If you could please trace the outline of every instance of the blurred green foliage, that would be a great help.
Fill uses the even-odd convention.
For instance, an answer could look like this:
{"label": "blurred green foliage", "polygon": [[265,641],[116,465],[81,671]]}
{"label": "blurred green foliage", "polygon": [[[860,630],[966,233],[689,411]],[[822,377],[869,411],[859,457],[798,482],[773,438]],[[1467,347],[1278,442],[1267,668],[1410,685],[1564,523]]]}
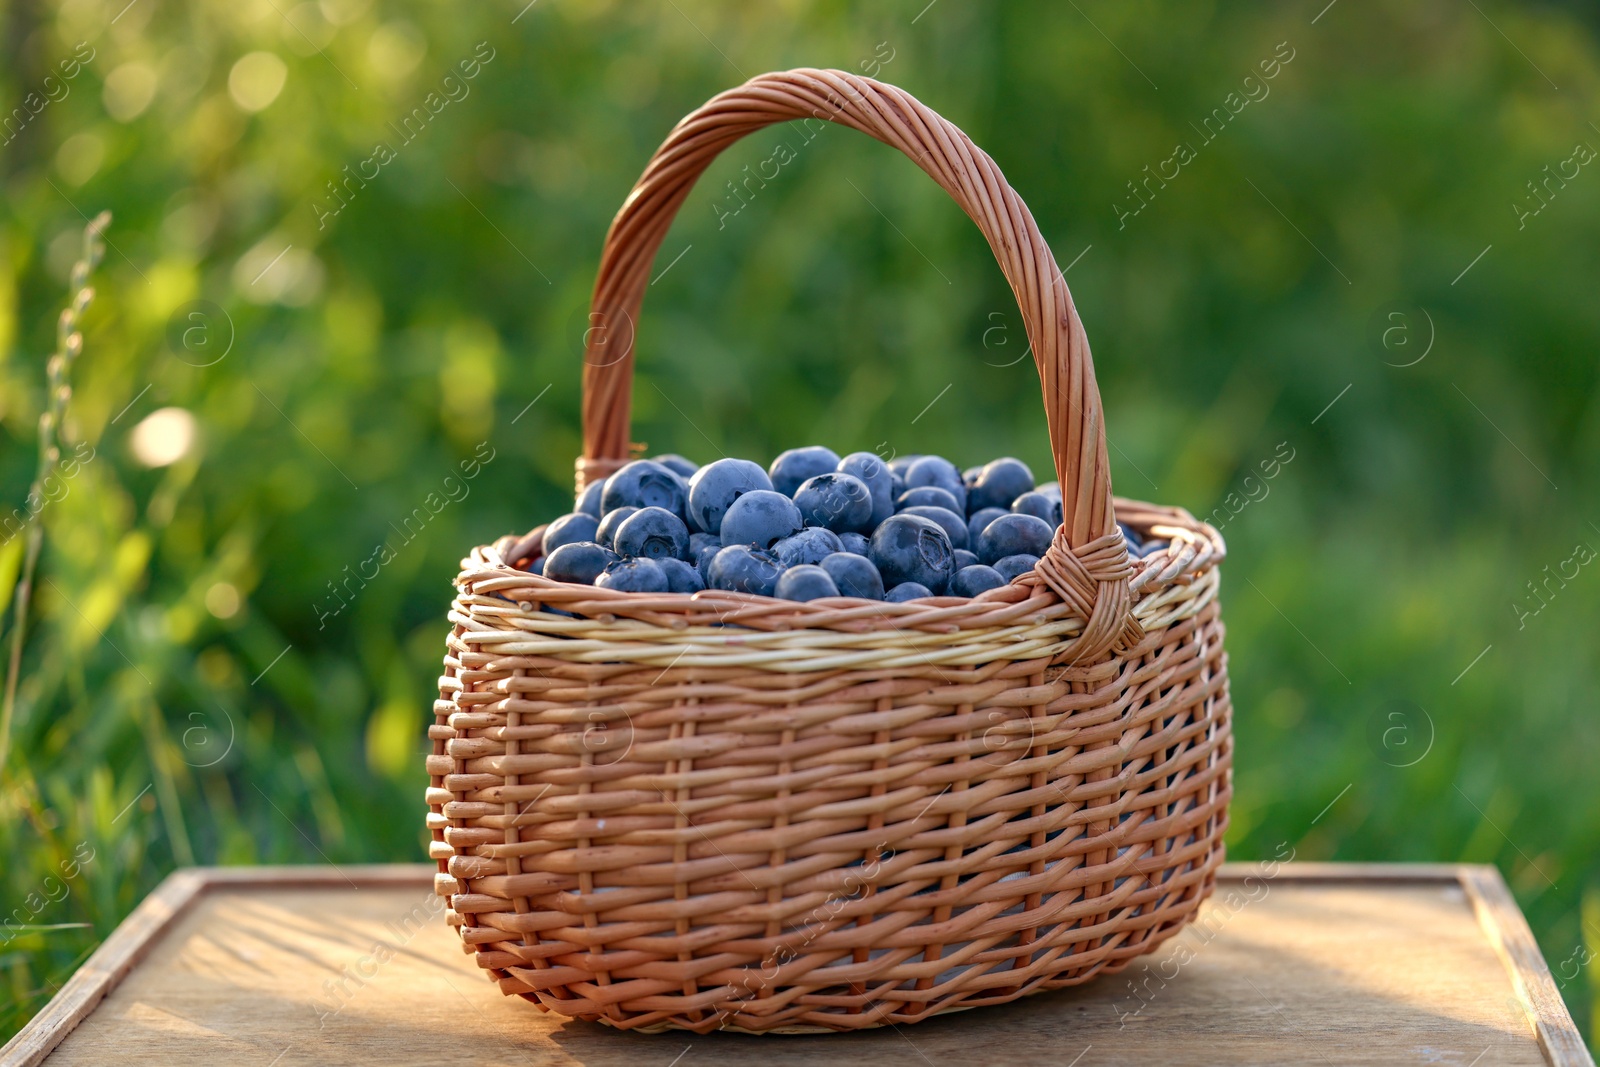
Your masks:
{"label": "blurred green foliage", "polygon": [[[876,71],[947,115],[999,160],[1057,250],[1094,343],[1120,493],[1229,517],[1225,593],[1237,712],[1232,855],[1348,859],[1494,862],[1506,873],[1581,1026],[1593,1028],[1600,944],[1596,568],[1549,582],[1579,544],[1596,545],[1599,171],[1565,161],[1600,138],[1590,114],[1600,75],[1595,25],[1560,7],[1418,0],[1409,5],[1017,4],[499,4],[461,9],[408,1],[66,2],[9,6],[0,17],[0,139],[0,517],[23,507],[35,461],[47,353],[86,216],[114,211],[66,435],[96,450],[41,513],[46,542],[0,802],[0,903],[36,926],[0,945],[1,1035],[21,1025],[138,900],[174,865],[422,859],[422,754],[456,563],[469,547],[565,511],[579,435],[579,337],[605,225],[671,123],[714,92],[760,71],[805,65]],[[942,452],[964,465],[1008,452],[1048,466],[1037,384],[1010,294],[975,229],[910,162],[850,131],[784,126],[734,145],[692,194],[664,247],[641,329],[634,432],[654,450],[764,458],[795,444]],[[726,185],[787,142],[796,155],[733,215]],[[385,543],[396,557],[335,612],[332,588]],[[0,591],[9,606],[23,538],[0,546]],[[1268,483],[1244,481],[1283,446],[1295,457]],[[418,531],[399,527],[432,493],[447,501]],[[471,480],[446,482],[484,448],[493,456]],[[1260,63],[1292,53],[1267,83]]]}

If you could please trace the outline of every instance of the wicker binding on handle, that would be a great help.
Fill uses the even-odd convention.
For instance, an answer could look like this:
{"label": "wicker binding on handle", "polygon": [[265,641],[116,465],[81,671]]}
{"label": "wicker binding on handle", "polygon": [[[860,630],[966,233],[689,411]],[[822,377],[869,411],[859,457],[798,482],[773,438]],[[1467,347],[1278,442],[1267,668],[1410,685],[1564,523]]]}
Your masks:
{"label": "wicker binding on handle", "polygon": [[[1099,397],[1086,339],[1064,281],[1028,210],[990,159],[957,128],[897,88],[835,70],[765,74],[718,96],[680,122],[651,161],[607,233],[587,337],[579,487],[627,461],[634,330],[657,247],[700,173],[733,140],[778,121],[812,117],[846,124],[908,154],[982,229],[1021,307],[1038,368],[1067,521],[1035,572],[981,596],[889,604],[842,597],[799,604],[713,590],[691,596],[634,594],[549,581],[513,567],[537,551],[537,537],[505,537],[463,560],[428,764],[438,883],[466,945],[507,991],[563,1014],[639,1029],[851,1030],[1003,1001],[1122,968],[1186,923],[1214,884],[1231,788],[1230,705],[1216,593],[1221,537],[1184,511],[1112,499]],[[1171,544],[1139,561],[1128,558],[1117,519]]]}

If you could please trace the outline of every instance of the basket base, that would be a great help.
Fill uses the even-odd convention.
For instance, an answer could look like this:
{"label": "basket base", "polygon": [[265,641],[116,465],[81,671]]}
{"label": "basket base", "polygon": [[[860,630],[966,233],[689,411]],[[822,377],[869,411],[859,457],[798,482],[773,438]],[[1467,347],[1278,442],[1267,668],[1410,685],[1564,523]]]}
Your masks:
{"label": "basket base", "polygon": [[[810,1035],[859,1032],[926,1021],[935,1017],[1000,1006],[1037,994],[1083,985],[1100,978],[1122,972],[1134,962],[1180,932],[1194,920],[1198,910],[1192,908],[1176,921],[1159,929],[1141,943],[1139,955],[1107,960],[1080,974],[1041,981],[1031,987],[1008,996],[978,1003],[962,1001],[948,1002],[907,1018],[892,1019],[888,1011],[880,1012],[873,1021],[859,1022],[861,1015],[840,1015],[841,1020],[852,1020],[848,1025],[787,1024],[765,1028],[756,1028],[725,1022],[715,1025],[716,1015],[703,1021],[672,1018],[646,1024],[633,1024],[606,1016],[566,1016],[575,1021],[590,1021],[620,1032],[655,1034],[672,1032],[701,1034],[732,1033],[757,1036],[772,1035]],[[1215,872],[1222,860],[1220,847],[1199,895],[1201,900],[1210,895],[1215,883]],[[517,994],[546,1013],[562,1015],[534,994]]]}

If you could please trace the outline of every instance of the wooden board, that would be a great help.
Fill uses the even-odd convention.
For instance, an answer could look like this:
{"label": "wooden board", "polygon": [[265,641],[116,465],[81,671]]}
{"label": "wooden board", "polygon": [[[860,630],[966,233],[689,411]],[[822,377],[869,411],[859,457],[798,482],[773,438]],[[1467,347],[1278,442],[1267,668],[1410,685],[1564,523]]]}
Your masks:
{"label": "wooden board", "polygon": [[1272,878],[1254,864],[1225,866],[1217,892],[1194,924],[1125,972],[1079,987],[897,1028],[819,1036],[634,1034],[546,1015],[520,999],[502,997],[463,951],[432,891],[433,866],[189,870],[174,874],[112,935],[37,1018],[0,1051],[0,1064],[316,1065],[503,1064],[664,1065],[873,1063],[874,1067],[995,1062],[1083,1066],[1131,1063],[1526,1064],[1592,1065],[1520,912],[1493,867],[1283,864]]}

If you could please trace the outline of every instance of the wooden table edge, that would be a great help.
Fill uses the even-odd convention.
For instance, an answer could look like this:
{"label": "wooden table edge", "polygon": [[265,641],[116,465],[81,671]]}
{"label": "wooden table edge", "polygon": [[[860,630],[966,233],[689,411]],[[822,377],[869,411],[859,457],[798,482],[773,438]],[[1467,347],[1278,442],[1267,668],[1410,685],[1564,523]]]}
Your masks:
{"label": "wooden table edge", "polygon": [[214,889],[248,885],[284,888],[315,888],[339,886],[382,888],[431,885],[437,864],[401,864],[393,865],[249,867],[185,867],[170,874],[118,926],[41,1010],[0,1050],[0,1067],[36,1067],[108,995],[200,895]]}
{"label": "wooden table edge", "polygon": [[1526,1016],[1548,1061],[1557,1067],[1594,1067],[1594,1062],[1566,1007],[1532,931],[1498,869],[1490,865],[1461,865],[1460,879],[1485,935],[1502,960]]}
{"label": "wooden table edge", "polygon": [[[282,888],[386,888],[431,886],[438,869],[435,863],[352,866],[198,867],[175,870],[123,921],[44,1007],[0,1051],[0,1067],[36,1067],[108,995],[200,895],[212,890],[243,886]],[[1299,883],[1457,885],[1463,890],[1485,935],[1503,963],[1533,1033],[1551,1067],[1595,1067],[1525,919],[1498,869],[1488,864],[1395,864],[1263,861],[1226,863],[1219,869],[1218,882],[1242,882],[1248,878]]]}

